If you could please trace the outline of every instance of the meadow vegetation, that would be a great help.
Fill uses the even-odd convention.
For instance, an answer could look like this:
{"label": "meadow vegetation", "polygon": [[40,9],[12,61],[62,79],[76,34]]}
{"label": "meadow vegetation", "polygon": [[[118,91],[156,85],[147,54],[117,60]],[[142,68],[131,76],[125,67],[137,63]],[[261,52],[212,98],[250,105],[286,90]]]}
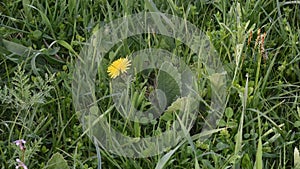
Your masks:
{"label": "meadow vegetation", "polygon": [[[300,158],[298,150],[300,141],[300,22],[300,1],[258,0],[237,1],[203,0],[198,1],[172,0],[161,1],[157,0],[109,0],[1,0],[0,5],[0,148],[0,169],[13,168],[18,165],[18,157],[29,168],[55,168],[55,162],[73,168],[88,169],[97,167],[126,169],[137,168],[248,168],[300,168]],[[207,35],[218,54],[227,73],[228,83],[225,113],[218,126],[220,130],[204,141],[198,140],[194,136],[201,131],[202,119],[200,115],[186,139],[179,145],[162,154],[151,157],[133,159],[112,154],[103,149],[97,149],[85,132],[75,110],[72,95],[72,83],[74,67],[84,43],[100,28],[114,19],[144,11],[168,13],[182,18],[194,24]],[[168,37],[150,34],[127,38],[123,44],[117,45],[104,57],[103,66],[99,68],[99,75],[96,83],[97,97],[102,98],[110,94],[111,79],[107,72],[107,67],[119,58],[123,58],[134,51],[149,47],[166,49],[182,58],[191,68],[203,76],[199,77],[199,93],[209,104],[211,91],[205,69],[197,64],[187,47]],[[147,137],[147,135],[157,134],[166,128],[144,126],[134,123],[127,123],[123,120],[113,120],[110,125],[127,135]],[[146,77],[142,77],[133,84],[138,92],[135,95],[138,107],[146,108],[149,103],[146,96],[150,84]],[[106,97],[99,106],[101,111],[109,110],[110,118],[121,119],[113,105],[111,97]],[[26,150],[20,149],[13,141],[22,139],[26,140]],[[168,124],[168,119],[161,119],[158,124]]]}

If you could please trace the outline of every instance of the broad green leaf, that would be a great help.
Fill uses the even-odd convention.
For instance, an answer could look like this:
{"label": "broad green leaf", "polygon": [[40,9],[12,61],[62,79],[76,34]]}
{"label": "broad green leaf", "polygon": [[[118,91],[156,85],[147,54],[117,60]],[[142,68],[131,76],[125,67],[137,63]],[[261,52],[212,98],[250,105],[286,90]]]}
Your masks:
{"label": "broad green leaf", "polygon": [[56,153],[53,155],[52,156],[47,163],[47,167],[46,165],[45,169],[68,169],[69,167],[66,161],[60,153]]}
{"label": "broad green leaf", "polygon": [[26,47],[17,43],[16,43],[2,39],[2,44],[6,50],[7,50],[13,53],[14,54],[21,56],[22,56],[27,52],[29,51],[29,48]]}
{"label": "broad green leaf", "polygon": [[225,112],[225,116],[229,119],[233,116],[233,109],[231,107],[227,107],[229,108],[226,108]]}
{"label": "broad green leaf", "polygon": [[38,40],[42,38],[43,33],[39,30],[35,30],[35,31],[30,32],[29,37],[34,40]]}
{"label": "broad green leaf", "polygon": [[159,118],[162,120],[167,121],[174,120],[174,117],[172,113],[168,113],[167,112],[163,113],[163,115]]}
{"label": "broad green leaf", "polygon": [[295,121],[294,123],[294,127],[296,127],[296,128],[300,127],[300,121]]}
{"label": "broad green leaf", "polygon": [[294,169],[300,169],[300,158],[299,151],[297,147],[295,147],[294,150]]}
{"label": "broad green leaf", "polygon": [[178,111],[184,111],[187,105],[190,107],[194,107],[198,105],[195,105],[196,103],[194,99],[189,97],[181,97],[183,98],[178,98],[167,108],[166,112],[172,112],[180,110]]}
{"label": "broad green leaf", "polygon": [[242,166],[240,167],[245,168],[253,168],[253,167],[252,163],[248,154],[247,153],[243,155],[242,162]]}
{"label": "broad green leaf", "polygon": [[167,100],[167,106],[171,104],[176,98],[176,97],[180,96],[181,79],[177,69],[171,64],[167,62],[164,62],[161,67],[158,73],[157,81],[158,87],[157,85],[157,89],[161,90],[164,93]]}

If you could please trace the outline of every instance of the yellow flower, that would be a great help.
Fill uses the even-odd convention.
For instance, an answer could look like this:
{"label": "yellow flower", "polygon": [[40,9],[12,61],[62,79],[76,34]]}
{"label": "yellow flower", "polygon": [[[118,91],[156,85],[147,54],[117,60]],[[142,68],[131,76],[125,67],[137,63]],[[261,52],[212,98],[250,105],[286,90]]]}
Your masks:
{"label": "yellow flower", "polygon": [[126,58],[119,58],[119,59],[115,61],[109,66],[107,71],[110,77],[114,79],[115,78],[118,76],[122,73],[127,72],[127,70],[131,64],[130,63],[131,61]]}

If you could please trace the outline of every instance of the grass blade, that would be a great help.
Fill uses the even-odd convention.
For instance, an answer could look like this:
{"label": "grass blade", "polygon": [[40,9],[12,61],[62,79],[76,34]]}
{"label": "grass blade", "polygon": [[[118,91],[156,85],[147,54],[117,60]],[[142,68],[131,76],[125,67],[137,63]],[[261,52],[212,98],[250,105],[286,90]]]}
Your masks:
{"label": "grass blade", "polygon": [[255,161],[256,165],[256,169],[262,169],[263,168],[262,165],[263,167],[262,156],[262,152],[263,154],[262,149],[262,144],[261,137],[260,135],[259,139],[257,151],[256,156],[256,163]]}
{"label": "grass blade", "polygon": [[294,150],[294,168],[296,169],[300,169],[300,158],[299,151],[297,147],[295,147]]}
{"label": "grass blade", "polygon": [[[243,137],[242,139],[243,133],[244,117],[245,113],[247,100],[248,92],[248,73],[246,76],[247,79],[246,80],[245,90],[244,93],[242,93],[240,92],[239,94],[242,101],[242,113],[240,118],[240,122],[238,130],[236,137],[235,154],[234,152],[235,156],[238,156],[239,152],[243,151],[242,150],[242,145]],[[236,162],[236,166],[237,168],[237,164]]]}
{"label": "grass blade", "polygon": [[157,163],[156,167],[154,168],[157,169],[163,169],[163,168],[172,156],[181,145],[180,143],[179,145],[175,147],[175,148],[166,154],[161,158],[159,160]]}

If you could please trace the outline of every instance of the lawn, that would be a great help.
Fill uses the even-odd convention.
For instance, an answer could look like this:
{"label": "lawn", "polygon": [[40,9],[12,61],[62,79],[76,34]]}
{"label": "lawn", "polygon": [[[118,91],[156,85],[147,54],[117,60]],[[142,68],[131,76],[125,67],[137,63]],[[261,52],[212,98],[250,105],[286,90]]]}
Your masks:
{"label": "lawn", "polygon": [[300,1],[258,0],[236,1],[204,0],[199,1],[171,0],[109,0],[1,0],[0,8],[0,168],[43,168],[48,169],[77,168],[81,169],[106,168],[130,169],[135,168],[193,168],[197,169],[232,168],[258,169],[300,168],[300,84]]}

